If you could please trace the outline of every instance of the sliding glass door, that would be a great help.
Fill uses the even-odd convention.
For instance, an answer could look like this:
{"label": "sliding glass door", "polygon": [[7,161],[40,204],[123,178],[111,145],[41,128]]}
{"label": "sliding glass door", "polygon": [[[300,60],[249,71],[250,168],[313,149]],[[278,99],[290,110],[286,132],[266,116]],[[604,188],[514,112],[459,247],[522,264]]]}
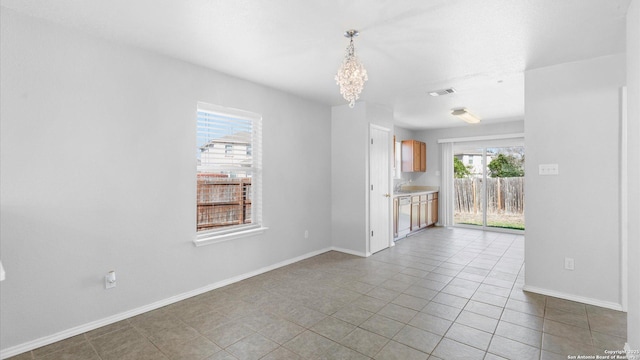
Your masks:
{"label": "sliding glass door", "polygon": [[524,214],[524,145],[522,139],[510,139],[489,142],[459,143],[454,144],[454,224],[460,226],[466,226],[497,229],[516,230],[525,230]]}

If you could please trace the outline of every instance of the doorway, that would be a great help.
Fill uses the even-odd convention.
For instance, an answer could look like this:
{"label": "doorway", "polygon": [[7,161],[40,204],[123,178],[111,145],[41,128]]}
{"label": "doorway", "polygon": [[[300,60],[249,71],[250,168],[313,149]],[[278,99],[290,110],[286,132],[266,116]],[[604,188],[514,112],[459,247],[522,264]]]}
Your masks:
{"label": "doorway", "polygon": [[456,143],[453,148],[454,174],[454,225],[458,226],[515,232],[525,231],[524,194],[524,166],[525,156],[523,139],[509,139],[468,143]]}

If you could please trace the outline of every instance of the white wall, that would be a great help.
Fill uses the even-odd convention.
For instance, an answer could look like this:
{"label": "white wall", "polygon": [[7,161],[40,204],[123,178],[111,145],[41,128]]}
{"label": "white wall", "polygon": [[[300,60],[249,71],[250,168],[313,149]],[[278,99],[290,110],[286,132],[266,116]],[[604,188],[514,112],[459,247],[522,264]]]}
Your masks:
{"label": "white wall", "polygon": [[[525,118],[527,240],[525,245],[526,285],[529,290],[619,309],[621,302],[619,170],[620,108],[619,89],[625,82],[625,56],[621,54],[531,70],[525,73]],[[559,163],[559,176],[538,176],[538,164]],[[575,258],[575,271],[564,270],[564,257]]]}
{"label": "white wall", "polygon": [[331,204],[332,238],[333,246],[363,256],[366,252],[367,227],[366,222],[367,213],[366,202],[367,156],[367,139],[366,104],[359,101],[353,109],[346,106],[336,106],[332,107],[331,126]]}
{"label": "white wall", "polygon": [[[1,16],[1,259],[8,277],[0,285],[1,350],[18,347],[33,341],[238,276],[331,246],[330,108],[259,85],[137,49],[120,46],[2,9]],[[195,113],[197,100],[263,114],[264,222],[270,229],[263,235],[197,248],[192,244],[195,234]],[[117,288],[104,291],[103,276],[110,270],[118,272]],[[308,228],[309,240],[303,237]]]}
{"label": "white wall", "polygon": [[629,188],[628,211],[628,302],[629,306],[627,322],[628,326],[627,332],[628,340],[631,349],[640,349],[640,298],[640,170],[640,0],[632,0],[627,15],[627,56],[628,124],[628,184]]}
{"label": "white wall", "polygon": [[368,198],[369,124],[379,125],[393,131],[393,118],[391,110],[378,105],[364,102],[357,102],[354,108],[350,108],[346,105],[332,107],[331,134],[331,179],[332,189],[331,200],[332,232],[333,246],[342,251],[363,256],[367,255],[368,229]]}
{"label": "white wall", "polygon": [[411,180],[413,185],[436,186],[440,186],[441,180],[441,176],[436,172],[441,172],[442,168],[440,164],[441,162],[439,139],[446,139],[496,135],[522,133],[524,132],[524,121],[513,121],[504,123],[490,124],[470,125],[458,127],[417,131],[408,131],[402,128],[396,127],[396,131],[397,141],[411,139],[415,139],[427,143],[427,171],[423,173],[407,173],[403,174],[403,181]]}

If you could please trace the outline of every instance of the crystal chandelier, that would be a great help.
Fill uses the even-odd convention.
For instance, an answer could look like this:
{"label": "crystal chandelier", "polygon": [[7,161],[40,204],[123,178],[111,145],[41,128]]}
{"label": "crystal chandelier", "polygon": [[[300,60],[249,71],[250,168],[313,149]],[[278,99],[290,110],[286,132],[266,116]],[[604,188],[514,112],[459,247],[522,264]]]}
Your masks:
{"label": "crystal chandelier", "polygon": [[364,87],[364,82],[368,80],[367,72],[360,61],[355,54],[355,50],[353,42],[353,38],[359,34],[357,30],[349,30],[345,32],[344,36],[350,38],[350,43],[346,50],[346,54],[342,64],[335,78],[336,82],[340,87],[340,92],[343,96],[345,100],[349,101],[349,105],[352,109],[355,105],[355,102],[358,98]]}

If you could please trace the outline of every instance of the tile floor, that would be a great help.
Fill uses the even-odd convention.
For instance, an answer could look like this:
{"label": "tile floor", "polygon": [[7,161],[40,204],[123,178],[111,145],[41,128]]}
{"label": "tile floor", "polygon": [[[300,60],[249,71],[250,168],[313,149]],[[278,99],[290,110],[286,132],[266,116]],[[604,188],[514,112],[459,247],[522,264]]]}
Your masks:
{"label": "tile floor", "polygon": [[105,359],[208,359],[402,359],[567,359],[567,355],[591,355],[622,348],[626,338],[626,314],[580,303],[523,292],[523,264],[524,238],[520,236],[463,229],[434,228],[397,242],[396,246],[365,259],[336,252],[329,252],[214,291],[17,356],[11,359]]}

